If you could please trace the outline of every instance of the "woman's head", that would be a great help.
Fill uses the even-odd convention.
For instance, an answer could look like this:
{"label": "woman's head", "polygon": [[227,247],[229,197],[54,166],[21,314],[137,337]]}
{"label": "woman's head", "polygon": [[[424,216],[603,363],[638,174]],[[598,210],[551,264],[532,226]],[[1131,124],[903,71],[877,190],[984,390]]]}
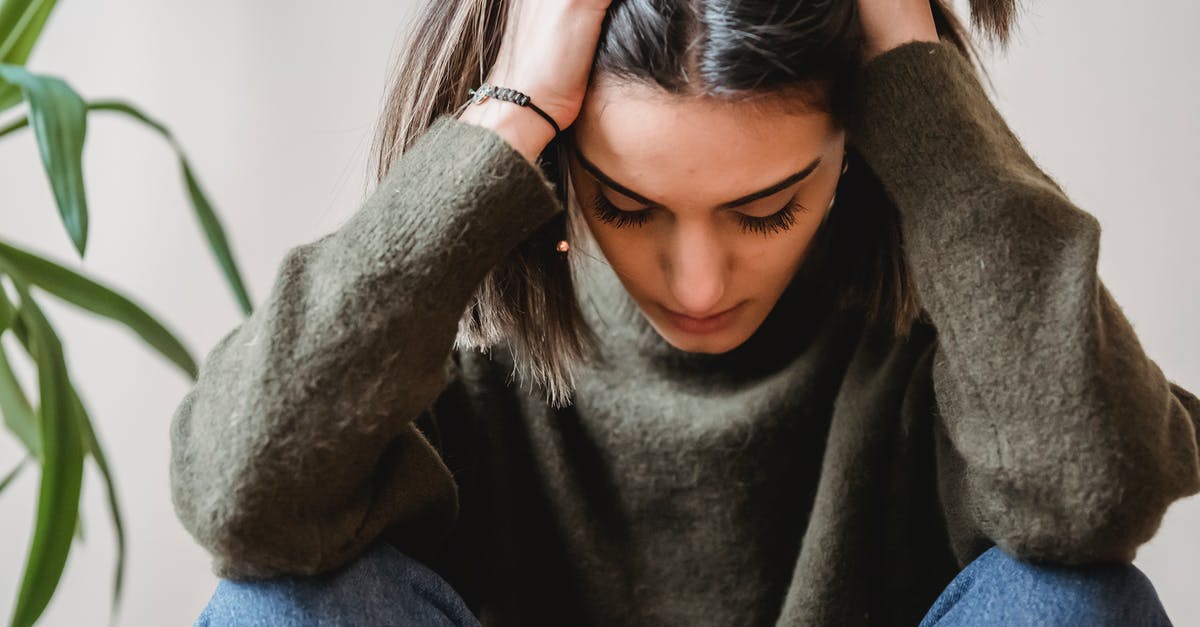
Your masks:
{"label": "woman's head", "polygon": [[[897,213],[843,131],[850,79],[860,64],[861,38],[855,0],[613,0],[599,38],[591,81],[578,119],[543,153],[543,166],[568,210],[554,218],[502,260],[482,284],[461,322],[457,347],[488,347],[506,341],[525,380],[543,385],[553,406],[567,404],[573,387],[573,367],[594,355],[596,337],[582,320],[568,264],[553,249],[559,239],[593,239],[649,323],[673,346],[689,352],[720,353],[737,347],[754,333],[798,271],[815,272],[835,295],[834,305],[903,336],[919,311],[904,260]],[[438,115],[453,111],[482,80],[496,55],[510,2],[489,0],[438,1],[425,5],[400,64],[376,142],[379,155],[377,179]],[[1014,0],[974,0],[971,15],[999,41],[1006,41]],[[972,55],[966,33],[939,0],[932,6],[940,36]],[[670,312],[701,317],[732,309],[717,330],[702,332]]]}
{"label": "woman's head", "polygon": [[[825,110],[774,103],[719,100],[706,96],[675,96],[654,85],[621,82],[598,75],[567,143],[569,180],[577,205],[569,219],[581,221],[648,322],[674,347],[691,352],[722,353],[741,345],[758,328],[800,267],[835,195],[845,156],[845,133]],[[705,318],[726,311],[716,323],[700,327],[679,317]]]}

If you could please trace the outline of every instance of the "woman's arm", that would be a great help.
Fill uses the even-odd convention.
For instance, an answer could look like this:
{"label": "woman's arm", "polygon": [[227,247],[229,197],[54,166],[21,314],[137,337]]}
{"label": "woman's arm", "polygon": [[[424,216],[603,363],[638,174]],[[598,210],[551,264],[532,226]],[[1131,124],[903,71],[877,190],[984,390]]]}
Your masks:
{"label": "woman's arm", "polygon": [[1019,558],[1058,563],[1133,561],[1137,548],[1155,533],[1170,503],[1200,491],[1200,460],[1197,437],[1200,401],[1170,381],[1144,352],[1132,327],[1095,272],[1101,232],[1097,219],[1077,207],[1030,158],[987,97],[966,58],[951,43],[914,42],[894,49],[869,62],[860,73],[850,139],[882,181],[899,210],[907,255],[921,303],[938,331],[931,367],[939,424],[940,491],[956,554],[969,562],[981,535]]}
{"label": "woman's arm", "polygon": [[361,208],[338,230],[287,252],[266,301],[207,354],[194,387],[184,398],[172,419],[170,483],[175,510],[186,528],[214,557],[213,573],[225,578],[321,573],[347,562],[387,528],[391,537],[408,535],[415,544],[436,542],[448,529],[458,511],[457,490],[449,469],[415,423],[452,380],[452,346],[458,322],[475,288],[495,263],[561,208],[542,172],[493,131],[443,115],[400,157]]}

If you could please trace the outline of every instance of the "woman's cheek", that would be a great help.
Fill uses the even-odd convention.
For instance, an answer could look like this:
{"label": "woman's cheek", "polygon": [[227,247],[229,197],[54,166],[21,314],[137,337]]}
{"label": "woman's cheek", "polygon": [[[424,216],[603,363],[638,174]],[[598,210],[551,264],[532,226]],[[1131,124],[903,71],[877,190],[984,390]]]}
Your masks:
{"label": "woman's cheek", "polygon": [[631,227],[620,230],[601,223],[596,225],[593,233],[601,249],[610,263],[618,270],[626,273],[635,272],[645,273],[646,268],[653,268],[654,244],[652,240],[639,233],[640,229]]}

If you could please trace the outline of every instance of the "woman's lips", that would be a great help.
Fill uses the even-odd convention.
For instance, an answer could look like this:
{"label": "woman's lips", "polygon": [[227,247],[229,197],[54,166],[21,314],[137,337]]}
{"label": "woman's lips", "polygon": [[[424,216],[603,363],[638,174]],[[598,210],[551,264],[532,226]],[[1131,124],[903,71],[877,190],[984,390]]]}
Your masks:
{"label": "woman's lips", "polygon": [[704,318],[697,318],[684,315],[663,307],[663,310],[672,324],[681,330],[690,333],[710,333],[723,329],[731,323],[739,311],[742,303],[720,313]]}

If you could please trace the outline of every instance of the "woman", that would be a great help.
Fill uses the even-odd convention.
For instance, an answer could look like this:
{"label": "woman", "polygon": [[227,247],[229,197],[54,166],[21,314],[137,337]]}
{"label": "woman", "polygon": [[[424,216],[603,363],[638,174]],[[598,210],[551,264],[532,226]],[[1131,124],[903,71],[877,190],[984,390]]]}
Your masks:
{"label": "woman", "polygon": [[[1200,491],[1196,397],[1170,382],[1149,358],[1095,271],[1100,226],[1033,163],[988,100],[969,61],[966,35],[943,4],[925,1],[526,0],[518,4],[467,0],[427,5],[400,70],[381,130],[379,187],[338,231],[288,251],[267,302],[215,346],[173,419],[171,480],[176,510],[223,578],[198,624],[793,625],[1169,624],[1149,580],[1130,563],[1174,500]],[[979,0],[972,10],[1002,40],[1013,14],[1010,2]],[[467,102],[483,81],[527,94],[536,108],[495,98]]]}

